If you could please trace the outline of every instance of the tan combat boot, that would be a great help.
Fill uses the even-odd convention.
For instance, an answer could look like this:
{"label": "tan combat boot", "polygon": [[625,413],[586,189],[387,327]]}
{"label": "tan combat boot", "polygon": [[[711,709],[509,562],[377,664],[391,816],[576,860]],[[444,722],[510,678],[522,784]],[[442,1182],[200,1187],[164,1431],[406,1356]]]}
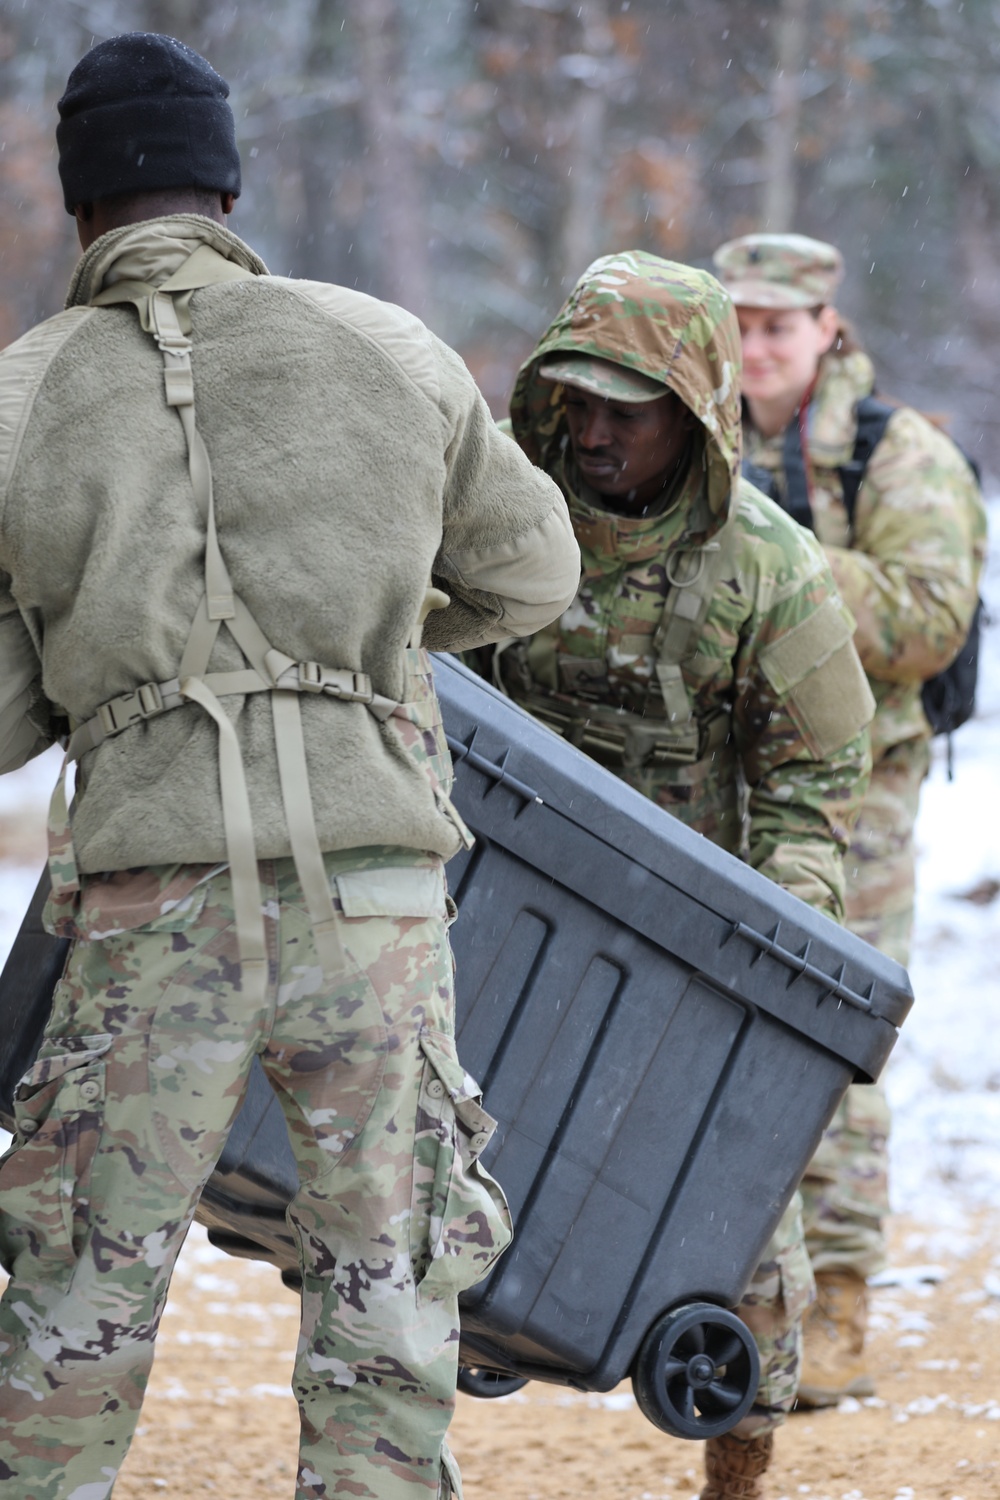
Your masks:
{"label": "tan combat boot", "polygon": [[798,1400],[803,1407],[822,1407],[834,1405],[847,1396],[859,1397],[874,1395],[874,1384],[863,1355],[867,1321],[867,1288],[865,1280],[855,1272],[846,1271],[822,1271],[816,1274],[817,1300],[809,1309],[804,1320],[804,1341]]}
{"label": "tan combat boot", "polygon": [[770,1463],[773,1449],[774,1435],[770,1432],[755,1438],[745,1440],[730,1434],[707,1440],[705,1450],[705,1466],[707,1481],[698,1500],[766,1500],[761,1480]]}

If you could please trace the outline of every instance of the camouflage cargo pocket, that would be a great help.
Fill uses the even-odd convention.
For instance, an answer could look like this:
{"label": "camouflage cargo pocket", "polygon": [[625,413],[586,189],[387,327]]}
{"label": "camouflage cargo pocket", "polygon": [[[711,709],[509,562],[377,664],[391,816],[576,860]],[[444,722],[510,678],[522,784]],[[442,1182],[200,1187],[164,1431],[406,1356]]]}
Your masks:
{"label": "camouflage cargo pocket", "polygon": [[411,1225],[411,1256],[419,1297],[438,1298],[456,1294],[484,1277],[511,1240],[510,1212],[501,1188],[477,1160],[493,1134],[496,1123],[482,1107],[479,1086],[459,1063],[453,1037],[439,1031],[423,1030],[420,1040],[424,1061],[415,1135]]}
{"label": "camouflage cargo pocket", "polygon": [[197,921],[215,884],[213,877],[225,870],[225,865],[159,865],[84,877],[77,923],[81,937],[98,943],[131,932],[154,931],[164,933],[185,931]]}
{"label": "camouflage cargo pocket", "polygon": [[0,1192],[3,1198],[5,1229],[2,1248],[4,1265],[30,1243],[35,1260],[71,1270],[89,1224],[89,1187],[91,1167],[102,1133],[105,1093],[105,1066],[102,1059],[113,1043],[107,1034],[73,1037],[55,1037],[43,1043],[41,1055],[18,1083],[14,1101],[16,1128],[15,1145],[0,1164]]}

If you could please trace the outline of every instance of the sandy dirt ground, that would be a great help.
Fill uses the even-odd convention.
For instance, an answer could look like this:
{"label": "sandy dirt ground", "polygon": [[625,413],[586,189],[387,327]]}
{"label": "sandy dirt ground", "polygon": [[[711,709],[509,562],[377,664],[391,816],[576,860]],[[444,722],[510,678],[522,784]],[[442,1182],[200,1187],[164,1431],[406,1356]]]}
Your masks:
{"label": "sandy dirt ground", "polygon": [[[779,1434],[769,1493],[773,1500],[995,1500],[1000,1492],[1000,1226],[999,1215],[983,1217],[952,1242],[930,1227],[899,1219],[892,1223],[892,1264],[899,1283],[875,1292],[871,1356],[879,1394],[866,1402],[846,1401],[833,1411],[795,1414]],[[297,1413],[288,1386],[296,1332],[297,1300],[268,1266],[220,1258],[196,1229],[181,1259],[158,1343],[157,1360],[137,1437],[115,1491],[116,1500],[150,1500],[151,1496],[289,1497],[293,1495]],[[493,1402],[461,1396],[451,1435],[464,1472],[466,1500],[689,1500],[700,1488],[702,1445],[668,1438],[652,1427],[637,1409],[628,1383],[605,1395],[583,1395],[534,1382],[522,1391]]]}

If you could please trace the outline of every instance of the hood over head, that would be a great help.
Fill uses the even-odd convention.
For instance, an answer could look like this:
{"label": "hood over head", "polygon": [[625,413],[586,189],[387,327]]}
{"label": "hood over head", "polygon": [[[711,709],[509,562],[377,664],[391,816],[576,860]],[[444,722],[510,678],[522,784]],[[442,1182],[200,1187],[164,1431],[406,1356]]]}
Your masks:
{"label": "hood over head", "polygon": [[602,257],[589,266],[516,378],[510,412],[513,435],[533,462],[550,471],[568,444],[563,386],[550,377],[569,356],[588,356],[620,366],[675,393],[695,416],[704,434],[707,515],[692,516],[691,535],[714,531],[726,517],[739,473],[741,450],[741,414],[740,395],[741,345],[736,313],[730,296],[712,274],[635,249]]}

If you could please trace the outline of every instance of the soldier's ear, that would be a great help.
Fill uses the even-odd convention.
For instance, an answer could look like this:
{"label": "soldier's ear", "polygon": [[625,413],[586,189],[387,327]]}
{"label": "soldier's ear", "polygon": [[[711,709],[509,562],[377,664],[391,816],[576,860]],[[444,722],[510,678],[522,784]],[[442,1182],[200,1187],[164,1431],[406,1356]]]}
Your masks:
{"label": "soldier's ear", "polygon": [[82,249],[86,250],[95,237],[91,228],[93,219],[94,207],[92,202],[76,203],[73,208],[79,242]]}
{"label": "soldier's ear", "polygon": [[818,352],[822,354],[826,352],[833,346],[840,324],[840,316],[838,310],[831,304],[825,304],[819,311],[816,317],[817,326],[820,336],[820,347]]}

